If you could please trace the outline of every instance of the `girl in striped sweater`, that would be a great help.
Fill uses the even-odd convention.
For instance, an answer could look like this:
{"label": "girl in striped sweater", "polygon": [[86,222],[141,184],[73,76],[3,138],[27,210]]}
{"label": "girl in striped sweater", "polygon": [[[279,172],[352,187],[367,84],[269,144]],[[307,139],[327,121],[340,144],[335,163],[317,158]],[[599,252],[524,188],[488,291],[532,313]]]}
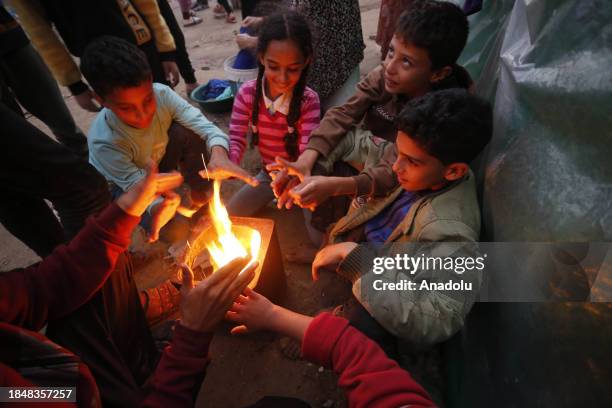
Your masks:
{"label": "girl in striped sweater", "polygon": [[[318,126],[320,119],[320,107],[318,94],[306,86],[308,70],[313,58],[313,53],[310,28],[304,18],[296,12],[288,11],[271,15],[264,20],[258,39],[257,55],[259,63],[259,71],[257,79],[244,83],[236,96],[230,122],[230,159],[239,164],[245,151],[248,130],[252,132],[251,144],[258,146],[264,166],[274,162],[277,156],[294,161],[306,147],[311,131]],[[255,187],[246,184],[233,196],[228,205],[228,211],[231,215],[246,216],[253,215],[275,198],[270,186],[271,178],[264,168],[256,177],[260,184]]]}

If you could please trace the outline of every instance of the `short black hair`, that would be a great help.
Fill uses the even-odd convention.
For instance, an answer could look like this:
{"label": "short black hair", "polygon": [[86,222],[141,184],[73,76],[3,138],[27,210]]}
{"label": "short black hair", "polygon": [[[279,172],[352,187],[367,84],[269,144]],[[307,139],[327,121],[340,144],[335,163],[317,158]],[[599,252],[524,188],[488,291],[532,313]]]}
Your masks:
{"label": "short black hair", "polygon": [[470,163],[490,141],[492,134],[492,108],[488,102],[471,94],[464,90],[456,88],[431,92],[421,97],[413,99],[406,105],[396,119],[398,129],[412,139],[423,149],[446,165],[453,163]]}
{"label": "short black hair", "polygon": [[430,58],[434,70],[455,64],[465,46],[469,31],[469,23],[461,8],[451,2],[430,0],[420,0],[412,3],[408,9],[400,15],[396,28],[395,34],[405,42],[411,43],[418,47],[426,50]]}
{"label": "short black hair", "polygon": [[123,39],[111,36],[103,36],[95,39],[88,44],[81,58],[80,68],[83,75],[89,84],[100,97],[104,97],[114,90],[120,88],[134,87],[152,78],[152,72],[145,53],[133,44]]}

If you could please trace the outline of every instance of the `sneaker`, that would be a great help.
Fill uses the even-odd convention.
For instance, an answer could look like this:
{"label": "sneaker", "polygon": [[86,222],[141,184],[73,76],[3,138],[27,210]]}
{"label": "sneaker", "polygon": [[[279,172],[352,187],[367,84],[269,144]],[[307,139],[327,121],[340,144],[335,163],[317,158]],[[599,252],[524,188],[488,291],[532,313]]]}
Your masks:
{"label": "sneaker", "polygon": [[191,16],[189,19],[183,20],[183,25],[184,27],[188,27],[196,25],[202,23],[203,20],[200,18],[195,16]]}

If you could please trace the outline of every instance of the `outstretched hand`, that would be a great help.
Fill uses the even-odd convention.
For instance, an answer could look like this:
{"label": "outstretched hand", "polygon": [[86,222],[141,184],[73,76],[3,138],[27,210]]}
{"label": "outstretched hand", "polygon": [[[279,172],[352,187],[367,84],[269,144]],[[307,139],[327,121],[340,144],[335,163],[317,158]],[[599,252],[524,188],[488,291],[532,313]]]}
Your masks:
{"label": "outstretched hand", "polygon": [[246,288],[243,295],[237,298],[230,311],[227,312],[226,318],[240,324],[231,330],[231,334],[244,334],[262,330],[271,330],[294,338],[302,342],[306,331],[313,319],[311,317],[299,314],[274,304],[264,296],[252,290]]}
{"label": "outstretched hand", "polygon": [[238,296],[231,309],[226,314],[227,319],[241,324],[235,327],[231,330],[231,334],[243,334],[263,330],[271,329],[271,324],[273,317],[275,306],[272,302],[262,295],[246,287],[243,295]]}
{"label": "outstretched hand", "polygon": [[325,268],[332,269],[337,269],[338,266],[346,257],[358,244],[351,242],[345,242],[341,243],[329,245],[320,250],[317,254],[312,264],[312,279],[316,282],[319,278],[319,271]]}
{"label": "outstretched hand", "polygon": [[159,196],[170,197],[174,200],[175,193],[172,190],[180,186],[183,181],[183,177],[179,172],[163,173],[158,173],[157,166],[153,161],[149,161],[145,170],[145,176],[116,200],[117,205],[127,213],[134,216],[141,216],[152,202]]}
{"label": "outstretched hand", "polygon": [[290,176],[294,176],[298,177],[302,181],[306,177],[310,175],[311,171],[311,167],[300,161],[300,159],[294,162],[291,162],[281,157],[276,157],[275,162],[269,164],[265,166],[268,171],[284,171]]}
{"label": "outstretched hand", "polygon": [[301,204],[297,202],[292,194],[292,190],[310,176],[312,168],[318,156],[317,152],[313,150],[305,150],[296,161],[291,162],[281,157],[276,157],[275,162],[267,165],[266,168],[271,175],[273,180],[270,185],[277,200],[277,207],[280,209],[284,207],[289,210],[295,203],[314,212],[316,206],[308,204]]}
{"label": "outstretched hand", "polygon": [[290,196],[296,204],[303,208],[308,208],[312,210],[335,194],[335,186],[331,178],[323,176],[308,176],[303,179],[300,184],[292,188],[289,192]]}
{"label": "outstretched hand", "polygon": [[208,172],[205,170],[200,170],[199,175],[203,178],[208,178],[216,180],[222,180],[230,178],[238,178],[242,180],[246,183],[254,187],[258,185],[259,181],[245,170],[230,160],[225,149],[219,146],[214,146],[212,150],[211,158],[207,166]]}
{"label": "outstretched hand", "polygon": [[254,276],[258,263],[254,262],[241,272],[249,262],[249,258],[236,258],[194,286],[193,273],[187,265],[183,264],[182,269],[183,281],[181,289],[182,298],[180,307],[181,319],[181,324],[190,329],[201,332],[211,332],[223,318],[235,300],[245,289]]}
{"label": "outstretched hand", "polygon": [[299,184],[300,181],[298,177],[294,176],[289,176],[285,170],[278,171],[273,171],[269,173],[272,180],[270,185],[277,200],[277,208],[280,209],[284,208],[291,209],[294,203],[293,199],[290,194],[293,187]]}

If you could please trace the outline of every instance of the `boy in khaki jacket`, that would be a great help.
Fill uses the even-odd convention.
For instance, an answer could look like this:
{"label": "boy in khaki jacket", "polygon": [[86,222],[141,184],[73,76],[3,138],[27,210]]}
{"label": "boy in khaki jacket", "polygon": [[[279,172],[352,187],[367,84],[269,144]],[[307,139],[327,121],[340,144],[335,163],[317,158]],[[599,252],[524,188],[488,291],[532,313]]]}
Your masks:
{"label": "boy in khaki jacket", "polygon": [[[416,257],[438,257],[462,262],[466,259],[479,257],[477,245],[480,229],[480,214],[474,177],[468,165],[489,142],[492,131],[492,112],[488,103],[462,90],[453,89],[434,92],[410,101],[397,118],[398,131],[396,145],[398,156],[392,167],[401,185],[384,198],[372,199],[362,205],[355,205],[332,229],[328,245],[318,253],[313,263],[313,278],[317,279],[320,268],[337,267],[338,273],[351,281],[355,298],[365,310],[366,319],[372,319],[390,334],[412,344],[427,345],[446,340],[462,327],[465,317],[473,304],[482,278],[482,269],[458,274],[456,270],[427,270],[423,267],[410,271],[397,266],[376,271],[377,258]],[[388,290],[380,290],[384,283],[399,283],[412,281],[418,289],[423,281],[442,283],[461,280],[472,285],[472,290]],[[361,323],[353,321],[359,329]]]}

